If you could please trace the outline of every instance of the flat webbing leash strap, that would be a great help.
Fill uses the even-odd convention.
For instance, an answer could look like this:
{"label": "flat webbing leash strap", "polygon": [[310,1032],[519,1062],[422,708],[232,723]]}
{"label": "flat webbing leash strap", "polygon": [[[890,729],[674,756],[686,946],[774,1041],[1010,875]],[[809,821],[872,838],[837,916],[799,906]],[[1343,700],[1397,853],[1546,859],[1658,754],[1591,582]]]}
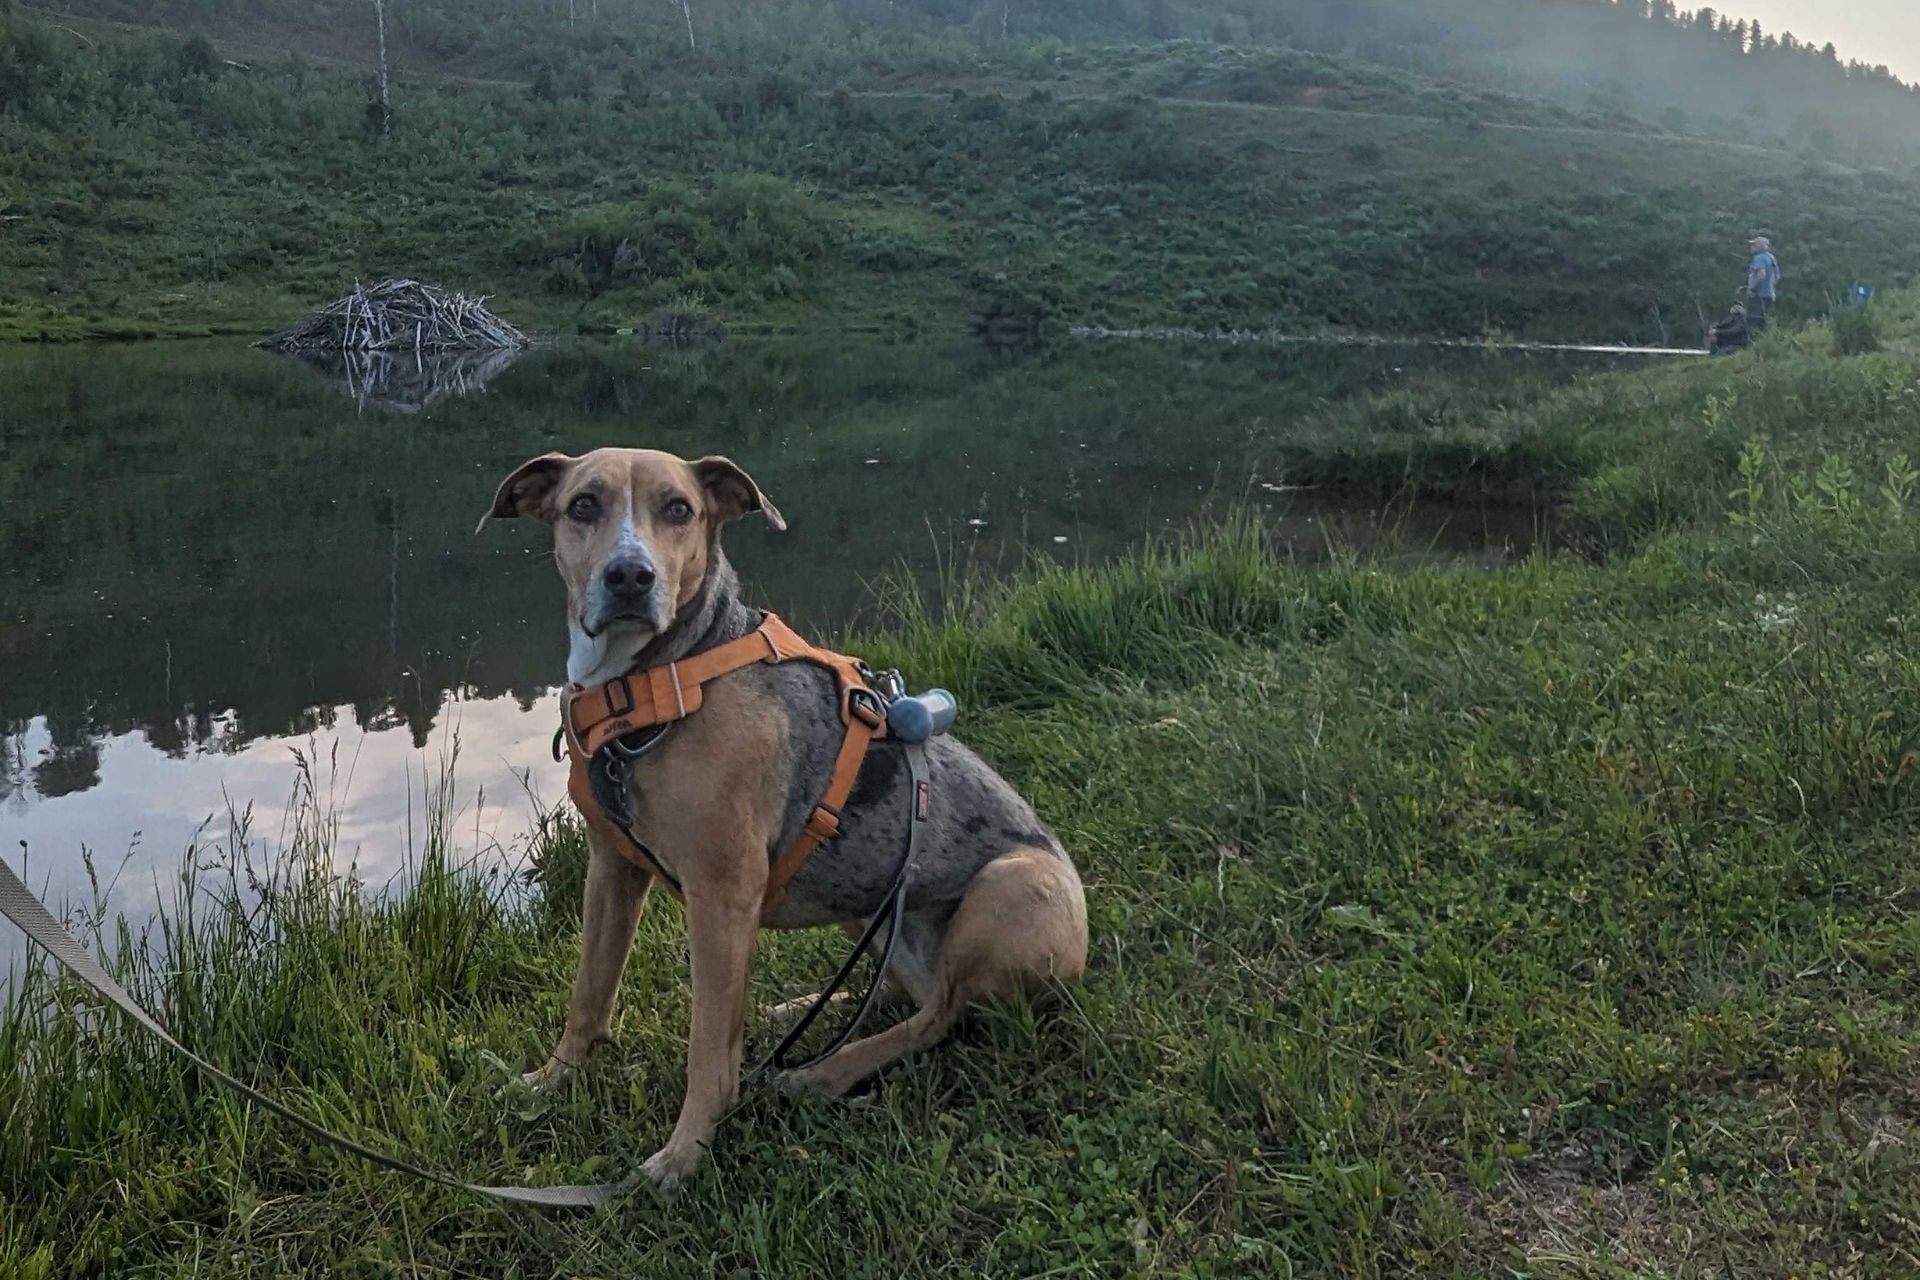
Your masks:
{"label": "flat webbing leash strap", "polygon": [[512,1203],[555,1208],[591,1208],[614,1200],[631,1190],[635,1183],[554,1186],[543,1188],[474,1184],[397,1158],[335,1132],[234,1077],[178,1041],[129,994],[64,928],[5,863],[0,861],[0,912],[74,975],[155,1037],[215,1080],[313,1136],[379,1166],[440,1185]]}

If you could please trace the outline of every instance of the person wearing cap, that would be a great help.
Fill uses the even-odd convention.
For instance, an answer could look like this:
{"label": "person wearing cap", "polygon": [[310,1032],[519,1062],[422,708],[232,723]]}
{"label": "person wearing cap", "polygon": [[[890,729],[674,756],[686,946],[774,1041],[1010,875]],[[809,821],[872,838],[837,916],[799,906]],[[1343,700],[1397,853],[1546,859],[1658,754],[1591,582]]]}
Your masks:
{"label": "person wearing cap", "polygon": [[1750,264],[1746,290],[1748,296],[1747,317],[1749,330],[1756,334],[1766,329],[1771,306],[1776,299],[1780,273],[1779,264],[1772,252],[1769,239],[1764,236],[1755,236],[1748,245],[1753,256]]}

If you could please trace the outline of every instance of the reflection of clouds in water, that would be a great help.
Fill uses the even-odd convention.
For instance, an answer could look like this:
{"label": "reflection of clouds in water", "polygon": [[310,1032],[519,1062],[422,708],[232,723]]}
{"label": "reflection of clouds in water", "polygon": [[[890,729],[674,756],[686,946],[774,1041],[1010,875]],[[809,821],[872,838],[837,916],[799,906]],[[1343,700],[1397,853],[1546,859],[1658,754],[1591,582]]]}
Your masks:
{"label": "reflection of clouds in water", "polygon": [[[91,897],[81,851],[93,851],[105,882],[120,868],[108,906],[134,919],[148,916],[169,897],[186,856],[204,857],[226,841],[229,811],[250,812],[256,863],[270,863],[291,839],[297,751],[313,763],[313,788],[321,811],[337,823],[337,864],[354,866],[362,882],[377,886],[392,878],[427,845],[432,802],[445,767],[453,765],[453,809],[445,824],[456,858],[510,860],[523,853],[534,810],[556,802],[564,794],[564,772],[548,753],[557,713],[551,698],[540,698],[527,710],[513,696],[467,701],[449,697],[426,744],[417,748],[406,728],[376,730],[350,728],[257,740],[237,749],[168,756],[138,730],[98,742],[99,790],[96,794],[40,794],[8,763],[8,790],[0,793],[0,854],[18,869],[24,841],[35,888],[46,885],[53,904]],[[6,760],[29,762],[52,744],[42,720],[8,740]],[[328,722],[351,725],[353,716],[334,711]]]}

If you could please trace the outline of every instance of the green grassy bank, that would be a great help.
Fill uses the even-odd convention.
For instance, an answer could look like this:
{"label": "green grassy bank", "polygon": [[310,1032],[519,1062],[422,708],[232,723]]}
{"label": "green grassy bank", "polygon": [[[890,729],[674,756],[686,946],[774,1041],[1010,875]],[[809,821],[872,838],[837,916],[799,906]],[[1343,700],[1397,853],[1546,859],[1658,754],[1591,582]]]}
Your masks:
{"label": "green grassy bank", "polygon": [[[1841,357],[1827,328],[1783,335],[1736,359],[1609,376],[1507,407],[1431,408],[1347,455],[1434,483],[1455,462],[1562,493],[1590,554],[1541,555],[1504,572],[1289,567],[1243,524],[1147,556],[981,592],[938,619],[905,604],[896,631],[861,648],[960,692],[967,736],[1028,793],[1074,851],[1088,882],[1094,938],[1090,979],[1062,1010],[1000,1010],[850,1104],[755,1096],[724,1128],[707,1171],[670,1207],[639,1198],[589,1217],[509,1213],[356,1164],[202,1086],[68,986],[36,979],[0,1022],[0,1275],[698,1275],[1897,1275],[1920,1266],[1920,1097],[1915,1090],[1920,711],[1920,495],[1908,452],[1920,424],[1920,305],[1901,297],[1877,318],[1879,353]],[[316,818],[257,910],[228,903],[214,874],[169,929],[170,956],[129,970],[151,1006],[192,1045],[333,1124],[374,1133],[463,1177],[547,1182],[625,1174],[664,1138],[678,1101],[687,989],[679,912],[657,905],[643,926],[617,1030],[580,1085],[546,1102],[501,1089],[549,1047],[578,943],[565,892],[523,904],[429,852],[413,891],[369,898],[322,874],[327,825]],[[757,970],[761,1001],[802,990],[834,949],[823,938],[778,938]],[[571,854],[565,838],[542,848],[542,875],[564,886]]]}

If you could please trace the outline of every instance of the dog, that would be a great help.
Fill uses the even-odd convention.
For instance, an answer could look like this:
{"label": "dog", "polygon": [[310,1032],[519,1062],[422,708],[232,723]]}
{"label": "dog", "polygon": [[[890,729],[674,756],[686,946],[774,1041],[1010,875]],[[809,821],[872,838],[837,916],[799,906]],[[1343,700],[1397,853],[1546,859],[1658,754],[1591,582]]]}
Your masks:
{"label": "dog", "polygon": [[[900,744],[884,738],[871,745],[837,834],[802,865],[769,918],[761,917],[773,861],[796,839],[827,782],[844,733],[834,675],[808,662],[749,665],[705,686],[703,703],[632,768],[633,833],[684,897],[691,965],[692,1005],[684,1100],[671,1136],[643,1167],[655,1187],[671,1192],[700,1166],[718,1121],[738,1097],[750,966],[760,930],[838,926],[853,936],[881,909],[906,846],[914,786]],[[1086,966],[1087,924],[1084,890],[1073,861],[1024,799],[985,762],[948,734],[925,744],[933,790],[896,946],[882,993],[914,1009],[904,1022],[852,1042],[781,1084],[837,1097],[898,1059],[941,1042],[967,1010],[986,1001],[1079,980]],[[556,565],[566,587],[569,681],[588,688],[635,670],[679,662],[755,631],[763,616],[740,600],[738,578],[720,547],[723,525],[752,513],[784,531],[786,521],[743,469],[722,456],[688,461],[665,452],[606,448],[576,458],[554,452],[525,462],[501,483],[482,528],[493,518],[528,517],[550,525]],[[545,1064],[522,1079],[542,1090],[563,1081],[609,1033],[618,988],[655,871],[642,852],[588,811],[589,857],[583,903],[581,955],[560,1040]]]}

